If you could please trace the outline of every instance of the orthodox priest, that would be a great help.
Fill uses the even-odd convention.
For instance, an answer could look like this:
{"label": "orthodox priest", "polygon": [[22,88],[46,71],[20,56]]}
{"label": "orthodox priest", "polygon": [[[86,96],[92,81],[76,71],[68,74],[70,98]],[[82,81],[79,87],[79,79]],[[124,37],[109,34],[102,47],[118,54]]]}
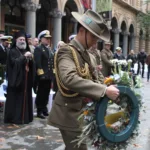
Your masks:
{"label": "orthodox priest", "polygon": [[31,122],[32,122],[33,118],[32,99],[32,84],[34,71],[33,58],[28,46],[26,35],[23,31],[20,31],[15,34],[14,38],[15,40],[13,45],[8,54],[7,63],[7,71],[8,85],[7,94],[6,105],[5,110],[4,123],[23,124],[27,124]]}

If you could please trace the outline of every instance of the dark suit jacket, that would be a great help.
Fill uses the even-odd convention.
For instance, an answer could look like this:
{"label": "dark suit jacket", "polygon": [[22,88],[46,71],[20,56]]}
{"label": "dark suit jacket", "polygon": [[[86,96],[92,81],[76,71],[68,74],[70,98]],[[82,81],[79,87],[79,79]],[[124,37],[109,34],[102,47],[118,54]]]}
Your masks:
{"label": "dark suit jacket", "polygon": [[54,61],[54,55],[52,51],[51,53],[51,50],[46,47],[45,46],[41,44],[40,46],[39,44],[39,46],[35,48],[34,53],[34,58],[36,66],[37,74],[38,76],[42,76],[46,79],[50,79],[53,78],[54,74],[53,75]]}

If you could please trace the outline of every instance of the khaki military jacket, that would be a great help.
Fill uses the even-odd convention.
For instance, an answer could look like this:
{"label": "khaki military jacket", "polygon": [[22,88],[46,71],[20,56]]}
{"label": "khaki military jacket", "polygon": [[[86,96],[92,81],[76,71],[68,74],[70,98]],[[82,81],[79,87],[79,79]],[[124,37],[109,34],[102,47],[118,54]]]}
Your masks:
{"label": "khaki military jacket", "polygon": [[104,76],[105,77],[109,76],[111,73],[111,69],[113,65],[112,64],[110,61],[112,58],[113,60],[113,54],[110,50],[104,49],[101,51],[102,66],[102,73]]}
{"label": "khaki military jacket", "polygon": [[[86,79],[80,76],[77,70],[73,56],[69,47],[67,46],[66,46],[58,50],[57,55],[57,61],[58,73],[61,80],[64,86],[68,88],[71,91],[79,93],[78,94],[78,95],[73,97],[69,97],[63,96],[59,89],[53,102],[53,105],[50,113],[48,119],[48,124],[56,127],[63,130],[74,131],[81,131],[82,124],[77,120],[80,114],[83,113],[82,109],[85,105],[85,98],[89,98],[95,100],[100,100],[101,97],[105,95],[106,85],[101,85],[103,84],[93,82],[92,79]],[[71,41],[72,48],[73,46],[75,50],[78,57],[78,61],[81,67],[83,67],[88,60],[89,65],[91,63],[89,55],[85,49],[82,46],[76,39],[75,39]]]}
{"label": "khaki military jacket", "polygon": [[96,61],[98,65],[102,65],[101,57],[100,50],[96,49],[92,49],[92,48],[87,51],[92,54],[96,59]]}
{"label": "khaki military jacket", "polygon": [[[97,70],[97,66],[101,64],[98,64],[98,62],[94,54],[94,55],[89,52],[90,60],[91,60],[91,63],[94,69],[94,72],[93,72],[95,75],[96,76],[96,81],[95,82],[103,84],[104,83],[104,77],[100,70]],[[99,62],[100,63],[100,61]],[[101,59],[100,60],[101,60]]]}

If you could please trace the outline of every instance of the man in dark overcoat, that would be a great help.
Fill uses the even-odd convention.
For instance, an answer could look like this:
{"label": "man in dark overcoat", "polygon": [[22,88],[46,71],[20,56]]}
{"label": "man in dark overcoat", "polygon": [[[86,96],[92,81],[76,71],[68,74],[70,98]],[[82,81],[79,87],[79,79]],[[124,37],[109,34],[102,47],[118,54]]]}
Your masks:
{"label": "man in dark overcoat", "polygon": [[0,38],[1,41],[0,46],[0,62],[2,65],[6,65],[7,55],[9,49],[9,45],[13,42],[11,41],[13,37],[11,36],[3,36],[1,37]]}

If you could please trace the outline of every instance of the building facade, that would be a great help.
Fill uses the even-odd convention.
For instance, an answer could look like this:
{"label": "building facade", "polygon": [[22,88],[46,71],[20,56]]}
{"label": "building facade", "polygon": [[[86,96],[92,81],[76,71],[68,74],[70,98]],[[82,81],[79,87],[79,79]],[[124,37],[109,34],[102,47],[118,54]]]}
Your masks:
{"label": "building facade", "polygon": [[[62,40],[68,42],[68,38],[70,34],[76,33],[76,27],[77,23],[75,19],[72,17],[71,12],[76,11],[80,13],[83,13],[85,9],[92,9],[96,10],[100,13],[98,2],[99,0],[0,0],[0,30],[4,30],[8,34],[12,34],[16,31],[21,29],[25,29],[27,33],[31,34],[33,37],[37,36],[39,32],[46,29],[50,30],[52,37],[52,45],[55,49],[58,41]],[[112,0],[112,17],[110,21],[111,33],[111,39],[113,42],[112,50],[113,48],[113,52],[117,46],[122,47],[124,55],[127,55],[132,48],[137,52],[142,49],[145,49],[146,52],[150,51],[150,44],[149,31],[140,27],[137,22],[137,14],[141,11],[145,12],[148,8],[147,6],[143,5],[141,0]]]}
{"label": "building facade", "polygon": [[12,34],[16,31],[21,29],[25,29],[26,32],[32,35],[32,37],[33,37],[37,36],[39,32],[46,29],[50,30],[50,31],[52,35],[52,44],[55,49],[56,46],[58,41],[63,40],[68,43],[68,38],[71,34],[76,33],[76,27],[77,23],[75,19],[72,17],[71,13],[72,11],[76,11],[80,13],[84,13],[83,1],[81,0],[44,0],[46,1],[40,0],[1,0],[0,3],[0,30],[4,30],[6,34]]}
{"label": "building facade", "polygon": [[112,26],[111,33],[111,38],[114,44],[113,47],[113,51],[118,46],[122,47],[124,55],[127,55],[131,49],[135,50],[136,54],[137,53],[142,49],[145,49],[146,53],[150,51],[150,45],[149,30],[141,28],[138,23],[137,21],[137,17],[138,13],[146,10],[142,7],[146,7],[143,5],[143,1],[139,0],[113,0],[112,9],[112,13],[111,28]]}

